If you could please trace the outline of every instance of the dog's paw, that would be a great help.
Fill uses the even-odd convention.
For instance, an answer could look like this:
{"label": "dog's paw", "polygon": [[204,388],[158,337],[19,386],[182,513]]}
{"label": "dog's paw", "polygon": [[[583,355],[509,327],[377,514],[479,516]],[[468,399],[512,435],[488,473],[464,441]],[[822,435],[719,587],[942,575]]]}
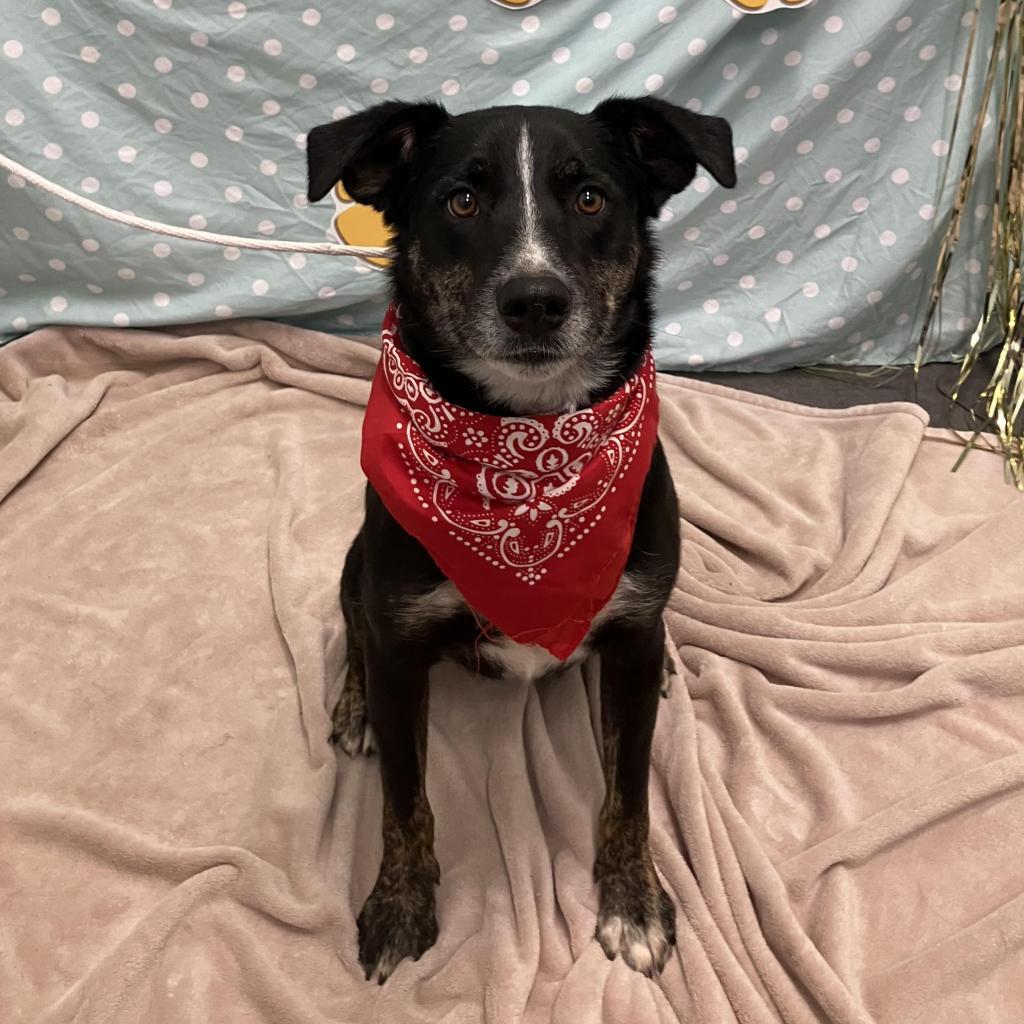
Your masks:
{"label": "dog's paw", "polygon": [[403,959],[418,960],[436,941],[438,934],[435,912],[435,881],[426,874],[403,875],[408,880],[401,883],[389,883],[379,880],[358,918],[359,960],[364,969],[366,979],[371,980],[375,975],[382,986]]}
{"label": "dog's paw", "polygon": [[633,867],[625,866],[606,876],[601,885],[601,900],[596,932],[596,937],[609,960],[619,956],[633,969],[649,977],[661,972],[676,941],[674,905],[654,876],[653,869],[638,864]]}
{"label": "dog's paw", "polygon": [[331,741],[352,757],[362,754],[368,756],[376,750],[376,741],[372,728],[368,722],[365,695],[362,690],[352,685],[350,679],[344,687],[332,717],[333,728]]}

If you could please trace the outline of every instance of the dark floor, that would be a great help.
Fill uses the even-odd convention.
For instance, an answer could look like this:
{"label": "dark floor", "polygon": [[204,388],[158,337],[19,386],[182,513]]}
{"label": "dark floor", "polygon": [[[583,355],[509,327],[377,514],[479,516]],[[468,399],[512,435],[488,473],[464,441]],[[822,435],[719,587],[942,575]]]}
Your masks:
{"label": "dark floor", "polygon": [[914,402],[928,411],[932,426],[966,429],[971,422],[963,407],[971,409],[981,389],[989,380],[997,354],[994,350],[982,357],[960,394],[958,406],[952,405],[949,397],[957,381],[960,369],[959,364],[930,364],[923,367],[916,381],[912,367],[875,368],[863,367],[849,370],[830,368],[820,371],[799,369],[768,374],[744,373],[728,373],[676,374],[801,404],[823,408],[845,408],[857,405],[901,401]]}

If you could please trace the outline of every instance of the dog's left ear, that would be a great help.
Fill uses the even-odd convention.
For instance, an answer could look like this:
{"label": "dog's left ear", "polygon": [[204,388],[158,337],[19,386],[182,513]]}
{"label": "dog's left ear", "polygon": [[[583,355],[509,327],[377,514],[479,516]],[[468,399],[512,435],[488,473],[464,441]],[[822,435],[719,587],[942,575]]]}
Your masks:
{"label": "dog's left ear", "polygon": [[655,213],[670,196],[684,190],[694,178],[698,164],[706,168],[721,186],[732,188],[737,182],[731,126],[725,119],[698,114],[660,99],[647,97],[638,99],[613,98],[600,104],[591,114],[619,141],[627,147],[627,152],[640,169]]}
{"label": "dog's left ear", "polygon": [[414,161],[450,115],[440,104],[390,101],[337,121],[314,128],[307,136],[308,197],[311,202],[321,199],[340,181],[354,201],[372,206],[387,215],[392,215]]}

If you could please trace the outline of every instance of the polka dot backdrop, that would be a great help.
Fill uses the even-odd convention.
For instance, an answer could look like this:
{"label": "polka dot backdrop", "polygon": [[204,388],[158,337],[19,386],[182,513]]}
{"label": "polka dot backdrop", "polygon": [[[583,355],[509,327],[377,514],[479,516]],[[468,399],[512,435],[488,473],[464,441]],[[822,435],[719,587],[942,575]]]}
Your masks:
{"label": "polka dot backdrop", "polygon": [[[818,361],[846,364],[910,360],[948,204],[970,132],[965,123],[953,144],[953,169],[943,195],[939,191],[957,97],[971,113],[980,91],[981,68],[960,80],[973,0],[820,0],[808,7],[752,17],[716,0],[603,2],[553,0],[516,12],[483,0],[462,0],[433,15],[411,0],[380,0],[376,5],[310,6],[316,0],[280,0],[272,5],[214,1],[199,8],[182,0],[139,1],[130,11],[54,1],[52,6],[26,2],[0,26],[0,147],[14,159],[107,205],[194,228],[269,237],[375,243],[373,217],[352,217],[343,198],[307,206],[303,146],[308,128],[387,98],[433,98],[458,111],[500,103],[560,104],[583,111],[610,94],[654,94],[732,120],[741,175],[738,189],[726,193],[705,174],[664,209],[657,231],[664,254],[655,342],[660,367],[773,370]],[[0,342],[46,323],[152,326],[238,316],[277,317],[321,329],[371,335],[380,323],[386,285],[380,266],[359,259],[243,252],[137,233],[66,206],[10,175],[0,181]],[[932,352],[939,359],[959,356],[977,319],[984,287],[990,196],[974,196]],[[992,129],[983,140],[982,178],[992,164]],[[979,39],[989,34],[996,3],[988,0]]]}

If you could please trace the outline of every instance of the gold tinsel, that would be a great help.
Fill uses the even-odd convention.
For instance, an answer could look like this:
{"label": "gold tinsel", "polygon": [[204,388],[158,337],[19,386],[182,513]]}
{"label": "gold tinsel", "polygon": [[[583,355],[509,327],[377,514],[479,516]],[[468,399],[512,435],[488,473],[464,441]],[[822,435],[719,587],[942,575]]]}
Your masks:
{"label": "gold tinsel", "polygon": [[[1001,446],[1008,476],[1019,489],[1024,490],[1024,366],[1024,296],[1021,285],[1024,222],[1024,0],[999,0],[995,32],[981,97],[954,202],[940,248],[915,361],[915,373],[923,363],[950,264],[959,239],[962,215],[977,178],[977,159],[984,122],[996,87],[995,127],[998,141],[995,163],[995,195],[987,286],[982,316],[970,342],[952,398],[959,402],[960,390],[976,367],[981,354],[996,347],[998,352],[995,369],[970,412],[975,426],[960,461],[973,447],[986,444],[985,433],[995,433]],[[975,52],[982,0],[976,0],[964,67],[964,82]],[[954,134],[962,112],[959,99],[954,119]]]}

